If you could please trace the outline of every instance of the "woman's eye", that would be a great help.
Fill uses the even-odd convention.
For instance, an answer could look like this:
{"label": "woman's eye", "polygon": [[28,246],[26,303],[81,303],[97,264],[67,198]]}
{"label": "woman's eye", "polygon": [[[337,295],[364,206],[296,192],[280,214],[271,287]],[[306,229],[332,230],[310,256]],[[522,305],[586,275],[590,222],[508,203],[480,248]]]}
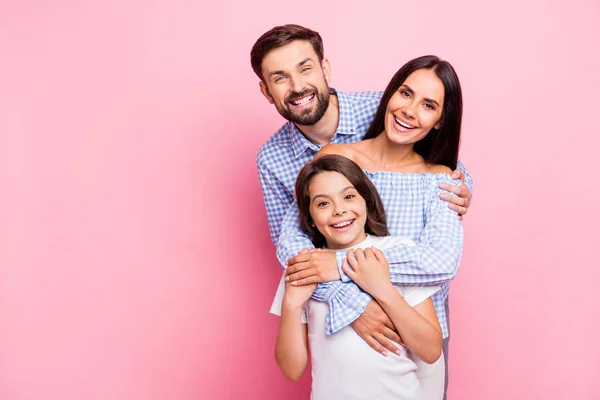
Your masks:
{"label": "woman's eye", "polygon": [[425,107],[430,110],[435,110],[435,108],[432,104],[428,103],[425,103]]}
{"label": "woman's eye", "polygon": [[409,98],[410,97],[410,93],[407,91],[404,90],[400,91],[400,92],[403,97]]}

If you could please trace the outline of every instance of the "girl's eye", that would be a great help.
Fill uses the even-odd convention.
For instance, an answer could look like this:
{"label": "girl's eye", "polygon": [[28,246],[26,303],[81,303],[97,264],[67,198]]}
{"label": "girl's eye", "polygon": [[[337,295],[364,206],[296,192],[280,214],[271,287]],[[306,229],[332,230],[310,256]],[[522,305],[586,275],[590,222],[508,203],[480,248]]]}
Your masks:
{"label": "girl's eye", "polygon": [[345,196],[346,201],[347,200],[350,200],[354,198],[356,196],[352,194],[349,194]]}
{"label": "girl's eye", "polygon": [[325,201],[321,201],[323,202],[320,202],[316,205],[319,207],[323,207],[327,205],[329,203]]}

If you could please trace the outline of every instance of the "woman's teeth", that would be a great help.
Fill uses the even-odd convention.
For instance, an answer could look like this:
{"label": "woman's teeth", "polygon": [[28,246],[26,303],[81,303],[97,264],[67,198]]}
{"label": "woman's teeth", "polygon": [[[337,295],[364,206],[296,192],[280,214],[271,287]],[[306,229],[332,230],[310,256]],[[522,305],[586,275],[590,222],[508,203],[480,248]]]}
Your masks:
{"label": "woman's teeth", "polygon": [[397,124],[398,124],[407,129],[413,129],[416,127],[407,124],[398,119],[399,118],[394,117]]}

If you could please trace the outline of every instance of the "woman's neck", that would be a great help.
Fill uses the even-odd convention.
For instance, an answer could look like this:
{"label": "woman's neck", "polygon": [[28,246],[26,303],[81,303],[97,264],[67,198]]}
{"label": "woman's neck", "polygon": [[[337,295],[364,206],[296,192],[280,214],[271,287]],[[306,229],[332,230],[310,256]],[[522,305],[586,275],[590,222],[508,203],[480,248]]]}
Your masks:
{"label": "woman's neck", "polygon": [[379,163],[380,170],[388,170],[392,171],[405,169],[404,168],[423,164],[424,160],[419,154],[414,151],[414,143],[406,144],[399,144],[391,142],[385,133],[383,132],[372,140],[370,146],[371,148],[369,152],[374,160]]}

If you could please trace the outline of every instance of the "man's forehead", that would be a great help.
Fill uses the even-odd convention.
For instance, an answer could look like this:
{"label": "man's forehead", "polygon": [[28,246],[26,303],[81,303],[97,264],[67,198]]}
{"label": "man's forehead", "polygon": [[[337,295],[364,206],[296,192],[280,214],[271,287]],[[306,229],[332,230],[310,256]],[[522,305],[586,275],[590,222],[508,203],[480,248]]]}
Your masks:
{"label": "man's forehead", "polygon": [[273,71],[282,70],[294,69],[307,62],[318,62],[318,56],[310,42],[303,40],[297,40],[272,50],[264,57],[262,65],[263,73],[267,74]]}

